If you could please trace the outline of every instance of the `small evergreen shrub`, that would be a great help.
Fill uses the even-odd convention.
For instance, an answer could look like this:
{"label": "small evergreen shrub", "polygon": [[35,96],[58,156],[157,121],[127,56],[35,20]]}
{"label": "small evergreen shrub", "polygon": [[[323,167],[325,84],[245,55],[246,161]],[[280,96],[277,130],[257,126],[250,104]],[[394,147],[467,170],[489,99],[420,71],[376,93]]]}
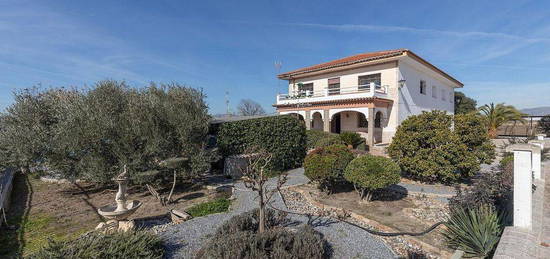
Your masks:
{"label": "small evergreen shrub", "polygon": [[228,211],[231,202],[228,199],[224,198],[219,198],[212,201],[202,203],[191,207],[191,208],[187,209],[187,213],[188,213],[193,217],[199,217],[217,213],[225,212]]}
{"label": "small evergreen shrub", "polygon": [[262,149],[274,155],[271,165],[271,169],[281,171],[301,166],[306,153],[306,135],[304,123],[291,116],[275,116],[269,117],[224,123],[219,126],[218,133],[218,145],[223,156],[242,154],[248,149],[252,147],[257,147]]}
{"label": "small evergreen shrub", "polygon": [[327,191],[333,183],[339,180],[343,179],[343,173],[349,162],[355,157],[345,145],[332,145],[325,147],[315,149],[306,156],[304,163],[305,176],[309,178],[310,180],[318,183],[320,188]]}
{"label": "small evergreen shrub", "polygon": [[355,188],[360,194],[361,199],[366,197],[369,202],[372,196],[372,192],[378,189],[385,188],[393,184],[399,183],[400,179],[400,169],[398,165],[390,159],[383,157],[369,155],[365,155],[356,158],[351,161],[346,168],[344,174],[344,178],[349,182],[353,184]]}
{"label": "small evergreen shrub", "polygon": [[277,258],[275,259],[290,258],[302,259],[311,258],[329,258],[330,248],[328,244],[321,234],[308,225],[301,227],[295,232],[291,232],[284,228],[283,224],[287,222],[286,216],[273,210],[267,210],[268,220],[268,229],[263,233],[257,233],[258,227],[258,209],[235,216],[224,223],[216,232],[213,236],[198,253],[197,258],[225,258],[229,259],[236,258]]}
{"label": "small evergreen shrub", "polygon": [[[229,233],[246,231],[257,232],[259,224],[259,209],[257,208],[250,211],[234,216],[229,220],[223,223],[217,230],[216,235],[221,235],[224,233]],[[265,212],[266,212],[266,228],[268,229],[276,227],[284,224],[288,222],[286,213],[281,212],[273,209],[267,208]]]}
{"label": "small evergreen shrub", "polygon": [[503,226],[501,222],[501,218],[495,210],[489,206],[482,206],[478,207],[465,209],[464,208],[453,210],[449,220],[446,224],[447,228],[442,232],[449,246],[454,249],[459,249],[465,252],[465,257],[476,257],[483,258],[490,257],[499,241],[503,230]]}
{"label": "small evergreen shrub", "polygon": [[455,182],[472,176],[479,171],[480,165],[480,160],[463,141],[456,133],[451,130],[452,121],[452,117],[441,111],[432,111],[409,117],[399,126],[390,146],[388,148],[388,152],[390,156],[401,168],[405,175],[410,178],[427,182],[442,182],[446,183]]}
{"label": "small evergreen shrub", "polygon": [[365,141],[358,133],[354,132],[344,132],[339,135],[339,136],[342,141],[348,146],[355,148],[362,143],[365,143]]}
{"label": "small evergreen shrub", "polygon": [[164,250],[163,243],[157,235],[143,231],[129,231],[131,232],[108,234],[94,233],[69,241],[54,241],[50,240],[47,246],[29,257],[39,259],[49,259],[53,258],[76,259],[115,258],[163,258],[164,254]]}
{"label": "small evergreen shrub", "polygon": [[311,150],[312,149],[338,144],[346,145],[346,143],[342,140],[341,135],[317,130],[308,130],[306,131],[307,139],[307,148]]}

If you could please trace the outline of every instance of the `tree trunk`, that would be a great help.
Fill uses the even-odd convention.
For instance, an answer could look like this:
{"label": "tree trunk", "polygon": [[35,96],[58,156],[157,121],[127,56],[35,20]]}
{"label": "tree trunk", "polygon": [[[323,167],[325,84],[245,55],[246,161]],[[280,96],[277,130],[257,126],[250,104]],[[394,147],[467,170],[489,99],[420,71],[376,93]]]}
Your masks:
{"label": "tree trunk", "polygon": [[171,200],[173,193],[174,189],[175,189],[177,177],[176,170],[174,170],[173,175],[173,184],[171,190],[167,199],[167,203],[172,203],[172,198]]}
{"label": "tree trunk", "polygon": [[365,197],[368,203],[369,202],[373,199],[372,198],[373,194],[372,191],[368,191],[367,189],[366,193],[366,197]]}
{"label": "tree trunk", "polygon": [[258,232],[262,234],[265,230],[265,208],[263,192],[263,186],[260,186],[260,188],[258,192],[259,196],[259,203],[260,207],[259,214],[259,228]]}

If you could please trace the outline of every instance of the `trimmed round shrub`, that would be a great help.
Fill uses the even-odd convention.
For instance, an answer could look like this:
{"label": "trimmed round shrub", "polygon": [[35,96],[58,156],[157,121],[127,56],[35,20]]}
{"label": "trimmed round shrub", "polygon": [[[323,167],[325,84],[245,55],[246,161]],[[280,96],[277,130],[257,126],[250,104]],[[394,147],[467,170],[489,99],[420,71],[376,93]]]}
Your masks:
{"label": "trimmed round shrub", "polygon": [[351,160],[353,160],[354,156],[346,146],[342,145],[333,145],[315,149],[306,156],[304,163],[305,176],[312,181],[317,182],[322,190],[328,190],[333,183],[339,180],[343,179],[343,171]]}
{"label": "trimmed round shrub", "polygon": [[442,111],[432,111],[409,117],[399,126],[390,146],[388,148],[388,152],[391,158],[399,165],[406,176],[413,179],[428,182],[437,182],[452,183],[472,176],[479,171],[480,165],[480,161],[473,152],[470,152],[468,146],[462,142],[461,138],[451,130],[452,120],[452,116],[448,115]]}
{"label": "trimmed round shrub", "polygon": [[357,191],[359,192],[361,199],[366,198],[369,202],[372,196],[372,192],[379,189],[385,188],[393,184],[399,183],[400,179],[400,169],[398,165],[390,159],[382,157],[370,155],[365,155],[356,158],[349,163],[344,172],[344,177],[348,182],[352,183]]}
{"label": "trimmed round shrub", "polygon": [[144,231],[129,231],[131,232],[108,234],[94,233],[69,241],[56,241],[50,240],[46,247],[31,255],[30,258],[40,259],[63,258],[71,259],[102,258],[163,258],[164,254],[164,248],[163,243],[157,235]]}
{"label": "trimmed round shrub", "polygon": [[342,141],[348,146],[355,148],[362,143],[365,143],[365,141],[358,133],[354,132],[344,132],[339,135],[339,136]]}
{"label": "trimmed round shrub", "polygon": [[217,143],[223,156],[242,154],[248,149],[255,147],[262,149],[272,154],[273,158],[271,164],[271,169],[281,171],[298,167],[302,165],[306,152],[306,136],[304,123],[291,116],[286,115],[284,116],[276,116],[224,123],[219,126]]}
{"label": "trimmed round shrub", "polygon": [[284,215],[271,209],[267,209],[268,221],[268,229],[262,233],[257,233],[258,227],[258,216],[259,210],[257,209],[233,217],[227,221],[217,230],[215,234],[198,253],[197,258],[275,258],[279,259],[286,258],[329,258],[329,254],[330,248],[323,236],[308,225],[301,227],[295,232],[291,232],[281,225],[287,221]]}

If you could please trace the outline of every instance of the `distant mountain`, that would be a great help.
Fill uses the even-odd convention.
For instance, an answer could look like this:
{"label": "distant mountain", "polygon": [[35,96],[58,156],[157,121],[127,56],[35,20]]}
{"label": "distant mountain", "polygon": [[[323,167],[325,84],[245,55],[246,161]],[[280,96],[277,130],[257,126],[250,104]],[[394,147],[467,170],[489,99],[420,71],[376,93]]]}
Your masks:
{"label": "distant mountain", "polygon": [[550,106],[546,106],[544,107],[539,107],[523,109],[522,108],[521,112],[528,114],[532,116],[540,116],[549,115],[550,113]]}

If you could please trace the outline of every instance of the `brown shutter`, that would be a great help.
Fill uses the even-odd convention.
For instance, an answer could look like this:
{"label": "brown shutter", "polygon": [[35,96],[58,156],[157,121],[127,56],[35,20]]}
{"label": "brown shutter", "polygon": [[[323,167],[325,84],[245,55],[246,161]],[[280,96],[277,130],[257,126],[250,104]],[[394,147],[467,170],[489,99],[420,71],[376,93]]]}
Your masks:
{"label": "brown shutter", "polygon": [[332,79],[328,79],[328,84],[339,84],[340,82],[340,78],[330,78]]}

